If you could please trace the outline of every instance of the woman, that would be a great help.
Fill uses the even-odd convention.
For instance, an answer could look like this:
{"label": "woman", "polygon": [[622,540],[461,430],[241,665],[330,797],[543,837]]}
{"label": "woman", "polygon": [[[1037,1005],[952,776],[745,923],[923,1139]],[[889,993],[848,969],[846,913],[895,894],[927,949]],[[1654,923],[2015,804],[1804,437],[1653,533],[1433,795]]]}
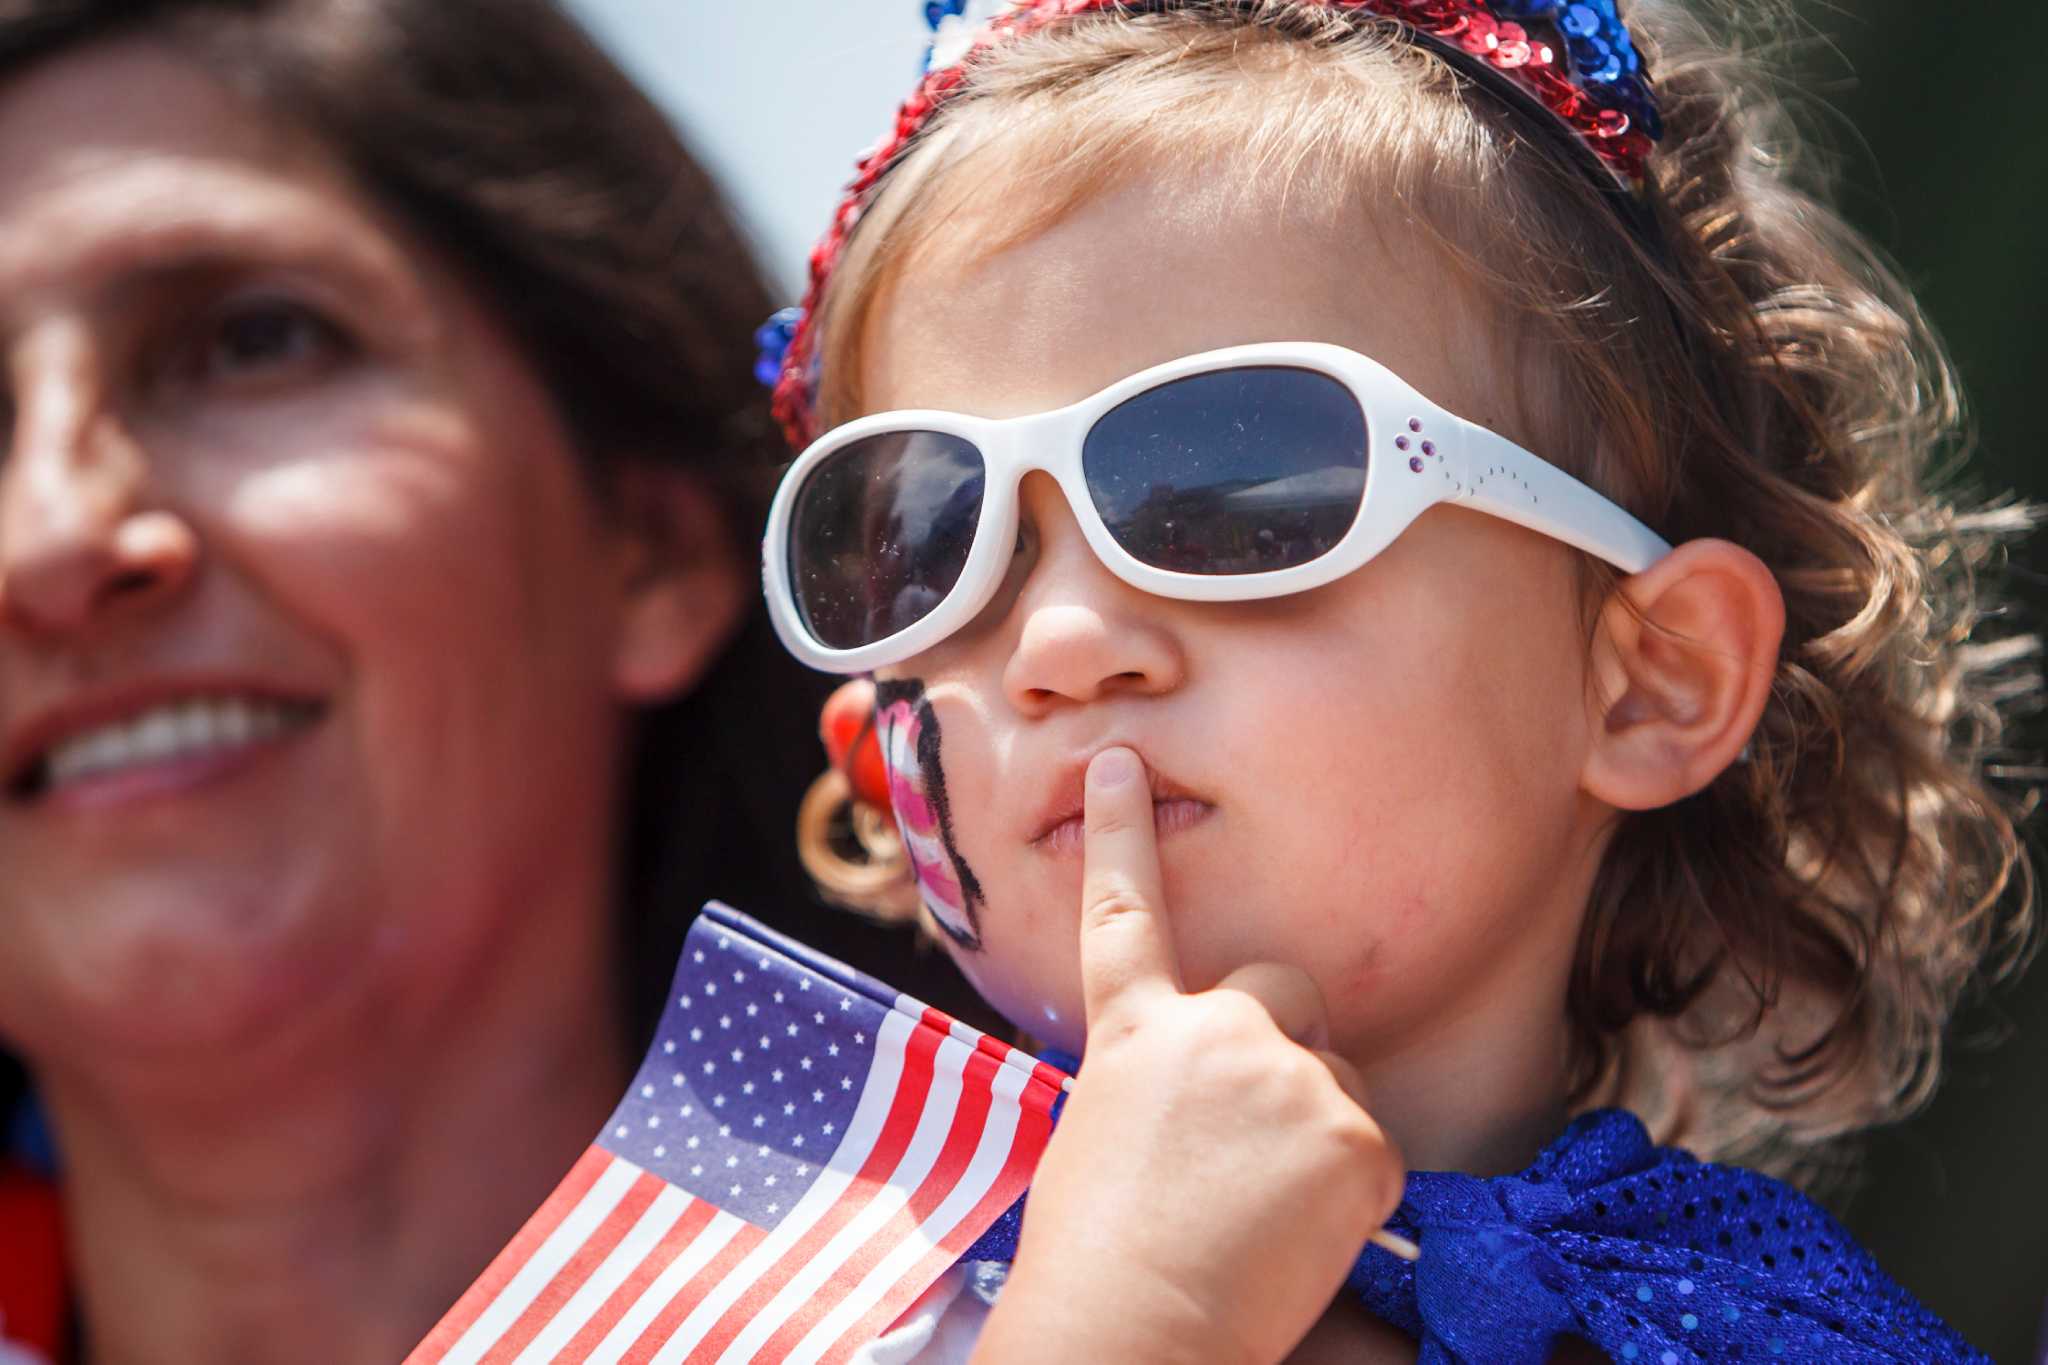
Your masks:
{"label": "woman", "polygon": [[[23,1060],[60,1158],[73,1355],[98,1361],[390,1361],[403,1355],[539,1203],[615,1102],[691,907],[713,893],[771,913],[803,903],[779,852],[810,756],[808,690],[754,642],[748,562],[768,438],[744,340],[768,304],[737,237],[663,119],[546,0],[41,1],[0,18],[0,352],[8,433],[0,478],[0,1040]],[[49,1308],[8,1297],[19,1251],[0,1262],[0,1340]],[[800,922],[797,931],[843,954],[845,932]]]}

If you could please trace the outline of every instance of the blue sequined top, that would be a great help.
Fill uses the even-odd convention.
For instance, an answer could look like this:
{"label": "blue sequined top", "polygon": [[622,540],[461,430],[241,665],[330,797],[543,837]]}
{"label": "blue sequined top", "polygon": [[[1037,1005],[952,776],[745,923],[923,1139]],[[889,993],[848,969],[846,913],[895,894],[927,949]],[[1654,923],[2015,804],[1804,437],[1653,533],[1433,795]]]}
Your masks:
{"label": "blue sequined top", "polygon": [[[1835,1219],[1797,1190],[1755,1172],[1711,1163],[1651,1142],[1639,1119],[1623,1110],[1602,1110],[1580,1117],[1525,1170],[1492,1179],[1437,1172],[1410,1173],[1403,1202],[1387,1226],[1420,1244],[1422,1259],[1412,1265],[1375,1246],[1364,1250],[1347,1286],[1376,1316],[1418,1338],[1422,1365],[1542,1365],[1562,1337],[1582,1338],[1618,1361],[1655,1365],[1730,1361],[1827,1363],[1989,1361],[1884,1274]],[[965,1260],[1010,1260],[1021,1225],[1021,1200],[969,1252]]]}

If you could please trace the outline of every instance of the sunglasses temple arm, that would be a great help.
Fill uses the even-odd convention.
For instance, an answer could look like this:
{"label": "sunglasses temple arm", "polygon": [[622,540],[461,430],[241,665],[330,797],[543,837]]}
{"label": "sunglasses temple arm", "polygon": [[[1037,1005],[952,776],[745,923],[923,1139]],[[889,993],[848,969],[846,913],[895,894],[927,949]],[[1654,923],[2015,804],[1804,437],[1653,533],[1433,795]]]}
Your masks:
{"label": "sunglasses temple arm", "polygon": [[1494,432],[1465,422],[1462,443],[1465,469],[1456,500],[1597,556],[1630,574],[1642,571],[1671,551],[1670,545],[1631,514],[1584,483]]}

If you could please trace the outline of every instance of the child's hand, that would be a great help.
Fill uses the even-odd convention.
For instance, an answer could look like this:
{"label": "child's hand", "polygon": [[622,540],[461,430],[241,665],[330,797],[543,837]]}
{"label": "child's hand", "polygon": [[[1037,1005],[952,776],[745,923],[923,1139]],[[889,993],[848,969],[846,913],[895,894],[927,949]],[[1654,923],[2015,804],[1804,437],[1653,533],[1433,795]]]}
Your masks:
{"label": "child's hand", "polygon": [[1098,754],[1087,772],[1081,958],[1087,1018],[1087,1062],[1033,1183],[1016,1271],[984,1334],[977,1359],[1279,1361],[1327,1309],[1362,1247],[1399,1202],[1405,1172],[1399,1155],[1365,1110],[1362,1085],[1349,1063],[1318,1048],[1328,1039],[1324,1003],[1315,982],[1294,966],[1245,965],[1206,993],[1184,994],[1160,883],[1151,798],[1142,763],[1126,748]]}

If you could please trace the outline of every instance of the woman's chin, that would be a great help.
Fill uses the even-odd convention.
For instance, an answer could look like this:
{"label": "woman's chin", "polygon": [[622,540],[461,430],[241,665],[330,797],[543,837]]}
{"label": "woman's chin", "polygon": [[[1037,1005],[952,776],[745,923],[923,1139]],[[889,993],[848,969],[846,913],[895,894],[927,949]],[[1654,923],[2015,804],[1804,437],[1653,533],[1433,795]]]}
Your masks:
{"label": "woman's chin", "polygon": [[225,1066],[238,1054],[279,1044],[361,974],[369,954],[307,908],[295,913],[272,898],[158,893],[150,896],[111,897],[16,941],[23,949],[40,940],[45,960],[38,968],[26,950],[8,974],[34,986],[33,1018],[16,1019],[11,1008],[0,1008],[0,1029],[38,1059],[52,1050],[90,1068],[165,1063],[178,1056],[208,1057]]}

